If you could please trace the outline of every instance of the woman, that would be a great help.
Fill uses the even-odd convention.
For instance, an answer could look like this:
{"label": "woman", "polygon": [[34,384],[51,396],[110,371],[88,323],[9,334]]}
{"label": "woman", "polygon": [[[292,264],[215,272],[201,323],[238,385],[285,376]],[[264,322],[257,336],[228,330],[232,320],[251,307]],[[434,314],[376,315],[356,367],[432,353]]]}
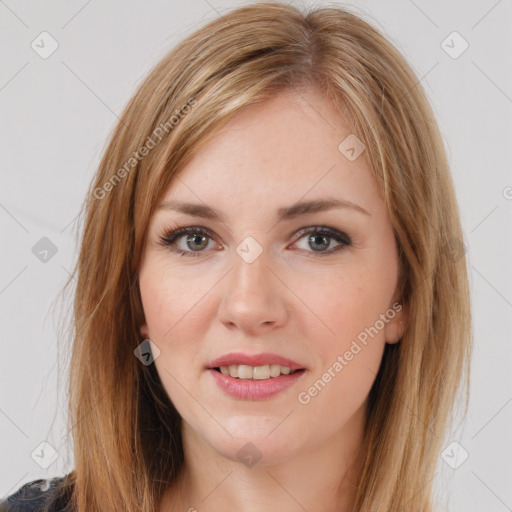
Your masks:
{"label": "woman", "polygon": [[79,258],[75,269],[74,338],[70,378],[70,412],[75,470],[62,478],[28,484],[3,504],[13,510],[36,510],[19,504],[30,493],[50,510],[106,511],[243,510],[373,511],[433,510],[432,479],[458,388],[467,381],[471,336],[468,283],[457,204],[441,137],[424,93],[403,57],[372,26],[342,8],[326,7],[307,12],[279,3],[261,3],[234,10],[186,38],[155,67],[125,109],[90,188]]}

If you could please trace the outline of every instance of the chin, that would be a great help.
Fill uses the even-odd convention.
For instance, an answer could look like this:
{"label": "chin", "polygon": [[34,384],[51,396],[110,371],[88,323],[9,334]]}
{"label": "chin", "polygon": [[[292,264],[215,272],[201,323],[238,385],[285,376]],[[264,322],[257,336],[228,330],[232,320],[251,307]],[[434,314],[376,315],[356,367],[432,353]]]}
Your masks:
{"label": "chin", "polygon": [[290,459],[294,454],[303,452],[302,444],[297,439],[304,439],[304,436],[294,436],[290,429],[291,425],[281,430],[279,424],[282,418],[278,421],[274,418],[264,418],[253,416],[234,417],[228,422],[223,423],[227,430],[231,433],[232,437],[226,434],[221,437],[205,437],[209,445],[223,457],[244,464],[249,467],[255,464],[266,465],[278,464]]}

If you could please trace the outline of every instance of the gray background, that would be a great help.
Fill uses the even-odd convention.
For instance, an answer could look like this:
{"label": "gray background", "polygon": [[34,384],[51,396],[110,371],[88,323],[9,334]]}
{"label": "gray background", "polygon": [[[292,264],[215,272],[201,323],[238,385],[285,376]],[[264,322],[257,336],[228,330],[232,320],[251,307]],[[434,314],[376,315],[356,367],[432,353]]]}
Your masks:
{"label": "gray background", "polygon": [[[2,159],[0,198],[0,225],[2,245],[0,271],[1,352],[0,363],[0,497],[32,479],[64,474],[73,468],[73,460],[64,443],[69,438],[64,416],[66,376],[59,371],[63,355],[56,331],[60,307],[52,308],[77,256],[76,215],[100,158],[107,136],[126,102],[152,65],[178,41],[209,20],[246,1],[198,0],[183,2],[97,1],[39,2],[0,1],[0,82]],[[429,95],[446,142],[461,211],[471,275],[475,344],[469,413],[466,422],[457,421],[444,446],[456,441],[463,447],[440,459],[434,482],[441,501],[440,510],[472,512],[512,510],[512,387],[510,367],[512,360],[512,281],[511,276],[512,162],[512,0],[461,1],[378,0],[347,3],[352,10],[378,26],[409,60]],[[56,51],[45,60],[31,47],[31,43],[42,45],[40,35],[45,30],[59,43]],[[51,240],[58,252],[42,261],[33,248],[44,236]],[[456,30],[470,46],[455,59],[445,51],[447,43],[457,54],[463,42],[448,36]],[[52,452],[44,440],[57,450],[58,458],[45,470],[35,460],[50,460]],[[470,455],[462,464],[463,449]],[[51,48],[47,38],[44,49]]]}

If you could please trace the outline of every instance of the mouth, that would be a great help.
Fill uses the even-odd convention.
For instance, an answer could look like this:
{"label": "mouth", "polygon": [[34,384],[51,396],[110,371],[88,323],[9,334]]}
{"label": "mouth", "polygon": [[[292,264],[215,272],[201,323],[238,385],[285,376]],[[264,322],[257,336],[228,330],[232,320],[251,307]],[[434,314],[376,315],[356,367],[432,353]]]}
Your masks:
{"label": "mouth", "polygon": [[207,369],[216,371],[222,374],[233,378],[247,380],[265,380],[279,377],[284,375],[288,375],[307,370],[305,366],[291,359],[276,354],[268,353],[256,354],[230,353],[222,356],[212,361],[207,365]]}
{"label": "mouth", "polygon": [[305,366],[290,359],[274,354],[265,354],[251,355],[239,353],[231,353],[223,356],[209,363],[205,368],[222,391],[230,397],[240,400],[261,400],[268,399],[294,385],[308,370]]}

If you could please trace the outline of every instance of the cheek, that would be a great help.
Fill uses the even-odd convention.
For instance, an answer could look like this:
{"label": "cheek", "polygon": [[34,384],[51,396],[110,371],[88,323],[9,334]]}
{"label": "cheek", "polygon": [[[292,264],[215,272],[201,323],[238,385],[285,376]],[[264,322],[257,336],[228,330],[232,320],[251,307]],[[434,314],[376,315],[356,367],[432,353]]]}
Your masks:
{"label": "cheek", "polygon": [[349,361],[338,362],[342,367],[341,371],[335,364],[336,357],[323,373],[314,378],[308,383],[309,387],[304,386],[297,398],[301,414],[307,419],[308,427],[313,438],[320,432],[324,438],[337,433],[341,427],[346,426],[350,430],[350,426],[356,418],[362,418],[356,411],[364,411],[368,395],[375,379],[382,355],[382,347],[375,346],[370,349],[363,349]]}
{"label": "cheek", "polygon": [[[334,272],[329,278],[316,281],[318,285],[310,289],[306,303],[313,305],[315,314],[321,321],[321,325],[309,315],[302,317],[301,329],[319,357],[319,364],[301,390],[304,394],[298,398],[299,403],[318,411],[320,418],[328,411],[329,417],[338,424],[347,420],[364,402],[368,394],[379,369],[385,344],[384,331],[384,323],[381,319],[386,313],[393,284],[390,279],[390,273],[383,275],[380,271],[367,267],[356,269],[349,269],[336,273],[337,278],[333,278]],[[339,407],[331,408],[333,404],[339,404]],[[306,287],[300,293],[305,293]]]}
{"label": "cheek", "polygon": [[151,337],[156,342],[166,344],[173,339],[182,339],[177,333],[193,325],[200,326],[204,319],[204,313],[201,303],[212,286],[209,279],[186,279],[179,270],[168,264],[160,264],[156,261],[152,261],[141,271],[139,283],[145,317]]}
{"label": "cheek", "polygon": [[346,277],[337,283],[330,282],[329,293],[323,296],[311,297],[312,303],[321,306],[318,314],[329,328],[320,330],[310,322],[304,322],[302,328],[318,356],[319,363],[301,388],[297,400],[311,422],[312,431],[326,429],[334,435],[339,427],[347,423],[357,410],[363,407],[379,369],[385,344],[384,329],[374,328],[381,314],[385,312],[385,298],[375,293],[370,279],[350,279]]}
{"label": "cheek", "polygon": [[[307,339],[315,340],[315,345],[320,347],[328,353],[338,352],[347,348],[351,340],[355,339],[368,328],[372,326],[386,311],[392,289],[389,275],[384,275],[367,266],[358,265],[358,267],[346,268],[336,270],[332,269],[324,275],[317,275],[313,281],[309,278],[296,281],[301,284],[294,290],[298,297],[302,297],[309,310],[307,314],[296,315],[295,320],[301,322],[303,331],[308,333]],[[383,337],[383,332],[379,332],[375,337],[379,339]]]}
{"label": "cheek", "polygon": [[140,284],[141,296],[144,307],[144,312],[150,338],[160,350],[159,355],[154,362],[158,374],[165,390],[170,399],[180,412],[186,409],[190,398],[185,389],[191,388],[191,383],[196,382],[200,374],[196,361],[204,331],[202,326],[207,322],[201,312],[197,286],[187,287],[182,280],[175,277],[176,273],[170,272],[156,272],[149,277],[141,276]]}
{"label": "cheek", "polygon": [[182,386],[190,387],[190,383],[197,382],[203,368],[196,364],[207,327],[208,321],[202,300],[210,287],[207,283],[202,286],[200,280],[194,281],[193,286],[173,270],[162,270],[154,267],[154,272],[149,269],[141,273],[139,284],[145,317],[150,339],[158,348],[160,352],[154,363],[165,390],[176,406],[186,406],[187,394],[183,392]]}

